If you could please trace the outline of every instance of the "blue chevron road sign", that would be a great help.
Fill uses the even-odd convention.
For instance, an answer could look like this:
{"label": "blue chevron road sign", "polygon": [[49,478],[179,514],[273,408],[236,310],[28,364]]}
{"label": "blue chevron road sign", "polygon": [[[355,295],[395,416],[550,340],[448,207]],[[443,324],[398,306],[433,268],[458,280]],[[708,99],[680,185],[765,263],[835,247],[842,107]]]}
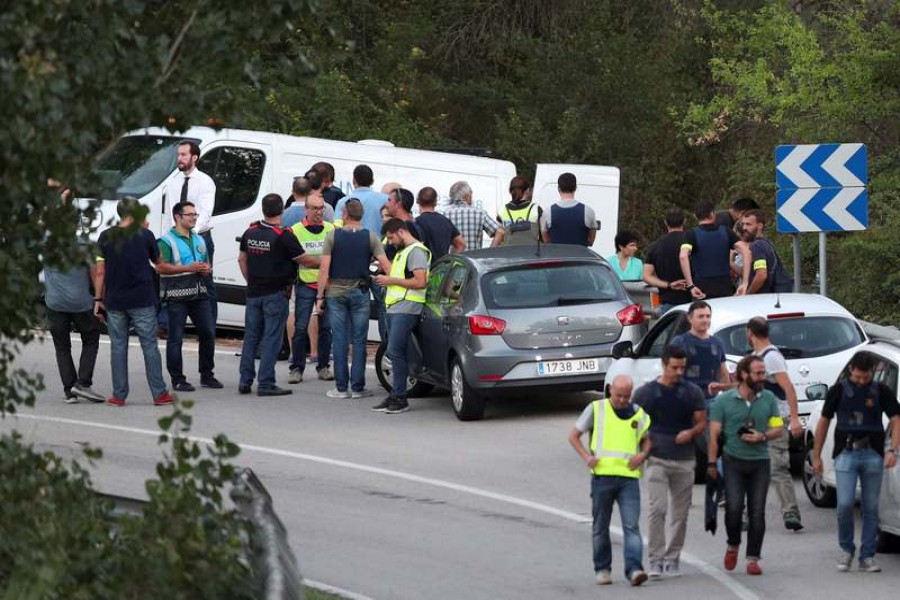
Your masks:
{"label": "blue chevron road sign", "polygon": [[867,151],[865,144],[847,144],[786,145],[777,147],[775,152],[777,193],[776,198],[777,220],[777,230],[782,233],[817,232],[835,232],[864,230],[868,228]]}

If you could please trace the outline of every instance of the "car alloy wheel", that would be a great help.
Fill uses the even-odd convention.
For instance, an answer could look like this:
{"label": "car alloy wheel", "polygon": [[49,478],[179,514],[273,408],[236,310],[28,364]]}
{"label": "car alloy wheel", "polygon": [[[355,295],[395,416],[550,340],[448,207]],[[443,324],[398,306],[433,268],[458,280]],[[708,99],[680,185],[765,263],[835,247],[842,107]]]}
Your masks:
{"label": "car alloy wheel", "polygon": [[[386,352],[387,344],[383,342],[378,347],[375,358],[376,376],[381,386],[389,393],[392,391],[392,363]],[[410,375],[407,379],[407,397],[422,397],[427,395],[433,388],[432,384],[420,381]]]}
{"label": "car alloy wheel", "polygon": [[826,484],[822,477],[815,473],[812,466],[812,448],[808,446],[805,450],[803,465],[802,478],[805,491],[810,501],[816,506],[822,508],[832,508],[837,505],[836,490]]}
{"label": "car alloy wheel", "polygon": [[454,411],[458,419],[463,421],[478,420],[483,417],[485,406],[485,397],[474,390],[468,385],[459,358],[454,358],[451,365],[450,383],[451,387],[451,398]]}

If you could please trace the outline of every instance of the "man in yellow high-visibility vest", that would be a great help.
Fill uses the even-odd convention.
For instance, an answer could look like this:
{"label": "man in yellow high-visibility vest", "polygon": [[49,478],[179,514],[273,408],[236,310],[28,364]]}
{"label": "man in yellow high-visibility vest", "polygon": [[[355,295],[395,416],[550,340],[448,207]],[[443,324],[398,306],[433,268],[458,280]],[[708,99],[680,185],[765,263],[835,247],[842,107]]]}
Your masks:
{"label": "man in yellow high-visibility vest", "polygon": [[[593,559],[596,583],[603,586],[612,583],[611,575],[612,553],[609,529],[614,502],[618,504],[624,535],[624,549],[625,575],[632,586],[640,586],[648,577],[642,566],[643,547],[639,526],[641,500],[639,482],[641,467],[649,455],[651,444],[649,434],[650,418],[642,409],[631,402],[633,382],[629,376],[619,375],[612,381],[609,398],[594,401],[584,409],[567,439],[592,472],[591,491],[593,506]],[[581,436],[589,431],[591,436],[590,451],[583,445]]]}
{"label": "man in yellow high-visibility vest", "polygon": [[373,411],[394,414],[408,411],[407,388],[408,367],[407,356],[410,335],[417,324],[425,306],[426,290],[431,254],[427,247],[414,237],[409,228],[409,223],[398,218],[391,218],[385,223],[384,228],[388,242],[399,250],[392,261],[389,275],[377,275],[373,278],[380,285],[385,287],[385,302],[387,317],[387,355],[393,366],[391,394],[381,403],[373,407]]}

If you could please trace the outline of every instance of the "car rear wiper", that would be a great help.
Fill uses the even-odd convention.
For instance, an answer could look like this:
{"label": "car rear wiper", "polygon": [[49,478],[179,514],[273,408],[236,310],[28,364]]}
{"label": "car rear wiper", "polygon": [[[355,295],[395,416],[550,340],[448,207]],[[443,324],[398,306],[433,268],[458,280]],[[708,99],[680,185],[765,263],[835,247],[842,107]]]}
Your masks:
{"label": "car rear wiper", "polygon": [[560,296],[557,301],[557,305],[563,306],[561,305],[579,304],[596,302],[602,299],[595,297],[571,296]]}

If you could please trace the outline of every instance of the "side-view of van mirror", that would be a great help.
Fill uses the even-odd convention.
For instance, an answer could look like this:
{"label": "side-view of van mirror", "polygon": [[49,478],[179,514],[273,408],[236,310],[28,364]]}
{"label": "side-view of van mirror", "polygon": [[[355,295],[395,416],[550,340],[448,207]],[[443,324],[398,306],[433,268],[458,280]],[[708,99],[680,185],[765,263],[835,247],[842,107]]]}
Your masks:
{"label": "side-view of van mirror", "polygon": [[807,387],[805,391],[808,400],[824,400],[826,396],[829,387],[825,384],[816,384]]}
{"label": "side-view of van mirror", "polygon": [[611,352],[612,357],[615,359],[626,358],[630,358],[634,356],[633,346],[631,341],[622,341],[613,345]]}

